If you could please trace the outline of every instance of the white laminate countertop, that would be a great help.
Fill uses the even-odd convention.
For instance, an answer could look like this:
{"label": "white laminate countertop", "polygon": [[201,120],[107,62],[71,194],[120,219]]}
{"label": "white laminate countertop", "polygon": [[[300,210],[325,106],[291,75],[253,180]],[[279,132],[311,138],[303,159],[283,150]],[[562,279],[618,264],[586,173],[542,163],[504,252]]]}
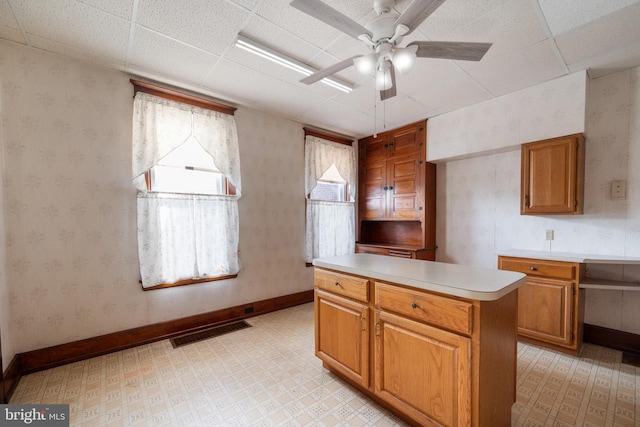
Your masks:
{"label": "white laminate countertop", "polygon": [[498,253],[499,256],[505,256],[546,260],[583,263],[614,264],[640,264],[640,258],[636,257],[631,257],[611,255],[587,254],[530,250],[510,249]]}
{"label": "white laminate countertop", "polygon": [[380,255],[359,253],[341,256],[314,259],[313,265],[319,267],[362,276],[453,296],[482,301],[491,301],[496,300],[516,289],[525,282],[526,275],[515,272],[420,260],[399,258]]}

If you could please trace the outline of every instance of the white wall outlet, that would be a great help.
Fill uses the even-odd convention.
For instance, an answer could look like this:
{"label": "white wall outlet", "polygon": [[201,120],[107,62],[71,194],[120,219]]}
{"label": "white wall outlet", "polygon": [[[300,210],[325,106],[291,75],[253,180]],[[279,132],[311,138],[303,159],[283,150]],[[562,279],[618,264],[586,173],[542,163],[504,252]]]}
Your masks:
{"label": "white wall outlet", "polygon": [[554,240],[554,230],[546,230],[546,239],[547,241]]}
{"label": "white wall outlet", "polygon": [[613,180],[611,186],[611,198],[614,199],[624,199],[626,196],[626,181],[624,180]]}

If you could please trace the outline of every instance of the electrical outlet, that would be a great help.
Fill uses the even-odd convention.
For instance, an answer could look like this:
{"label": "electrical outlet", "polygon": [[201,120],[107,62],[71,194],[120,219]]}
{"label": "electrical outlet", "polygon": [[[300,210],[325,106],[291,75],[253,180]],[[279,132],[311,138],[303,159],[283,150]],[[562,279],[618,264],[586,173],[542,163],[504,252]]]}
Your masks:
{"label": "electrical outlet", "polygon": [[547,241],[554,240],[554,230],[546,230],[546,239]]}
{"label": "electrical outlet", "polygon": [[614,199],[624,199],[626,195],[626,181],[624,180],[616,180],[611,182],[611,198]]}

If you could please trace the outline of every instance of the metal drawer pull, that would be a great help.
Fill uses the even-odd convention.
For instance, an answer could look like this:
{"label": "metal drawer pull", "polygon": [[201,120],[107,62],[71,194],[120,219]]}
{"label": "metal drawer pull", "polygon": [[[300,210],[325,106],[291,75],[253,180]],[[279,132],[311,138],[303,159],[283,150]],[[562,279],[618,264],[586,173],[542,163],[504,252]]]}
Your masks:
{"label": "metal drawer pull", "polygon": [[533,266],[531,266],[530,269],[532,271],[536,271],[538,270],[537,267]]}
{"label": "metal drawer pull", "polygon": [[335,286],[340,286],[340,283],[336,281],[335,284]]}
{"label": "metal drawer pull", "polygon": [[411,306],[414,310],[415,309],[419,306],[415,303],[412,303]]}

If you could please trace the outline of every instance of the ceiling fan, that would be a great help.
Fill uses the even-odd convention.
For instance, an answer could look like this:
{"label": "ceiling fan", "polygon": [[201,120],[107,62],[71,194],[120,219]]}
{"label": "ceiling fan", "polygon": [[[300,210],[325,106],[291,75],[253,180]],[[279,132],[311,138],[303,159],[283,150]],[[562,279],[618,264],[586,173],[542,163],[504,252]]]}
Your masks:
{"label": "ceiling fan", "polygon": [[319,0],[293,0],[289,5],[361,41],[371,50],[370,54],[353,56],[308,76],[299,81],[309,84],[319,81],[352,65],[363,74],[376,74],[376,89],[380,91],[381,101],[396,96],[395,70],[403,74],[411,69],[416,58],[434,58],[479,61],[493,44],[489,43],[424,41],[411,42],[405,47],[399,46],[405,36],[411,33],[435,11],[446,0],[414,0],[400,16],[393,9],[395,0],[373,0],[373,8],[378,16],[367,24],[363,26]]}

